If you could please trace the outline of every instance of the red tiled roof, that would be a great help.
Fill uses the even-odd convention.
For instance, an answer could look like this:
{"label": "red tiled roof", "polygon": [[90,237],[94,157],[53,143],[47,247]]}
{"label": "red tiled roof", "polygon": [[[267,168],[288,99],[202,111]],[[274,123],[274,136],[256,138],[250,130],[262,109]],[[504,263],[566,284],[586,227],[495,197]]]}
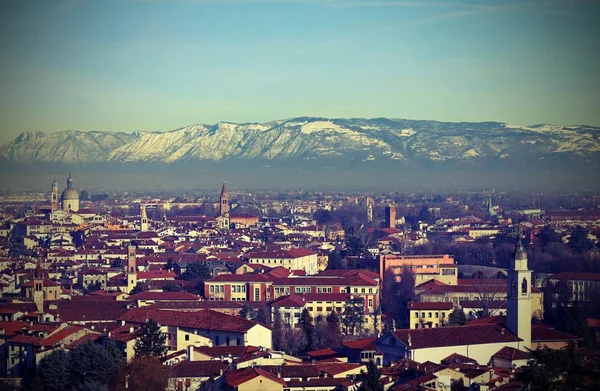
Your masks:
{"label": "red tiled roof", "polygon": [[326,378],[320,378],[305,380],[299,380],[293,379],[286,382],[287,386],[289,387],[305,389],[307,388],[322,387],[325,389],[348,389],[354,383],[344,378],[335,378],[330,377]]}
{"label": "red tiled roof", "polygon": [[272,381],[280,384],[285,385],[285,383],[282,379],[272,375],[272,374],[260,368],[253,367],[247,369],[232,371],[227,371],[225,374],[225,380],[228,385],[232,387],[236,387],[253,379],[260,376],[264,377]]}
{"label": "red tiled roof", "polygon": [[516,360],[524,360],[530,357],[529,353],[510,347],[503,347],[491,357],[494,358],[502,359],[511,361]]}
{"label": "red tiled roof", "polygon": [[424,375],[417,378],[401,384],[389,388],[389,391],[406,391],[423,390],[427,390],[421,387],[422,384],[430,382],[438,378],[433,375]]}
{"label": "red tiled roof", "polygon": [[96,321],[113,321],[126,312],[129,301],[97,300],[87,299],[89,300],[64,300],[57,302],[58,308],[57,313],[62,321],[72,322],[73,321],[83,321],[87,322]]}
{"label": "red tiled roof", "polygon": [[264,258],[277,259],[293,259],[318,254],[315,252],[307,249],[301,248],[293,248],[286,250],[285,249],[270,251],[253,251],[248,253],[243,257],[250,259],[260,259]]}
{"label": "red tiled roof", "polygon": [[532,325],[531,338],[532,342],[558,341],[563,341],[580,340],[583,339],[577,336],[559,331],[546,325]]}
{"label": "red tiled roof", "polygon": [[9,335],[7,336],[18,334],[16,333],[21,332],[24,327],[26,328],[29,327],[29,323],[25,322],[17,321],[4,321],[0,322],[0,330],[3,330],[3,335]]}
{"label": "red tiled roof", "polygon": [[140,324],[146,322],[147,319],[152,319],[162,325],[176,326],[197,329],[228,331],[240,333],[244,333],[259,323],[256,322],[210,310],[204,310],[192,312],[165,310],[158,310],[146,307],[141,308],[135,308],[130,310],[118,318],[117,320]]}
{"label": "red tiled roof", "polygon": [[153,271],[149,271],[137,272],[137,278],[140,279],[145,279],[166,278],[170,278],[174,279],[176,277],[175,273],[171,271],[161,270],[151,270]]}
{"label": "red tiled roof", "polygon": [[324,349],[320,349],[306,352],[307,355],[312,358],[316,358],[320,357],[325,356],[337,355],[339,353],[334,350],[330,348],[322,348]]}
{"label": "red tiled roof", "polygon": [[210,347],[208,346],[194,347],[194,351],[213,358],[220,357],[227,357],[230,355],[235,358],[239,357],[259,351],[259,348],[254,346],[245,346],[238,345],[234,346],[220,346]]}
{"label": "red tiled roof", "polygon": [[333,376],[346,372],[359,368],[364,367],[364,364],[346,363],[328,363],[321,362],[314,364],[320,372],[326,372],[328,375]]}
{"label": "red tiled roof", "polygon": [[371,338],[359,339],[360,340],[349,341],[342,343],[343,346],[351,349],[372,350],[376,350],[376,346],[372,343],[378,338],[372,337]]}
{"label": "red tiled roof", "polygon": [[595,273],[573,272],[563,272],[557,274],[550,277],[551,280],[555,279],[558,280],[573,280],[594,281],[600,281],[600,273]]}
{"label": "red tiled roof", "polygon": [[300,308],[305,306],[306,304],[302,297],[296,294],[291,294],[287,296],[282,296],[278,298],[272,302],[272,306],[279,307],[296,307]]}
{"label": "red tiled roof", "polygon": [[30,345],[41,346],[42,341],[43,337],[38,337],[27,335],[20,334],[10,339],[10,343],[26,344]]}
{"label": "red tiled roof", "polygon": [[[485,325],[463,326],[457,326],[423,329],[405,330],[397,330],[392,333],[404,343],[414,349],[431,348],[435,347],[454,346],[472,345],[494,343],[506,343],[522,341],[506,328],[495,324]],[[409,343],[409,334],[411,338]]]}
{"label": "red tiled roof", "polygon": [[316,365],[308,364],[304,364],[298,365],[280,365],[282,366],[270,365],[262,366],[263,369],[269,372],[274,375],[280,374],[282,378],[286,379],[318,377],[322,374],[317,368]]}
{"label": "red tiled roof", "polygon": [[135,295],[129,296],[129,300],[173,300],[171,301],[180,300],[184,300],[199,301],[200,299],[199,297],[190,293],[186,292],[149,292],[141,292]]}
{"label": "red tiled roof", "polygon": [[457,353],[454,353],[450,355],[441,360],[440,359],[440,363],[445,365],[458,364],[471,364],[478,365],[477,361],[473,359]]}
{"label": "red tiled roof", "polygon": [[449,310],[453,309],[453,302],[408,302],[408,308],[414,310]]}
{"label": "red tiled roof", "polygon": [[172,366],[170,377],[183,378],[213,377],[217,377],[228,368],[229,364],[225,362],[215,361],[190,361],[186,360]]}

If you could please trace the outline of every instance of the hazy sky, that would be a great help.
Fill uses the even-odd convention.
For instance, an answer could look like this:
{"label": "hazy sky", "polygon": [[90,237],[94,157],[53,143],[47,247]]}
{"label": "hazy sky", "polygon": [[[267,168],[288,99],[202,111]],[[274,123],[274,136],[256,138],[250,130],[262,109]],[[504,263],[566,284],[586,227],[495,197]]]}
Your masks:
{"label": "hazy sky", "polygon": [[166,130],[197,123],[265,121],[303,115],[331,117],[390,117],[460,121],[494,120],[522,124],[547,123],[600,125],[600,23],[600,0],[470,0],[466,1],[324,0],[125,0],[19,1],[0,1],[0,142],[8,141],[24,130]]}

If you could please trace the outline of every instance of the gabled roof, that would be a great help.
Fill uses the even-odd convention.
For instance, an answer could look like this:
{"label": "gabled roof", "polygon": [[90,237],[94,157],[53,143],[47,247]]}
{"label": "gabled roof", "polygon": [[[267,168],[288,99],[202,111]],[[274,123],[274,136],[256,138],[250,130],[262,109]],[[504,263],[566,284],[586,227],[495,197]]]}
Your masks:
{"label": "gabled roof", "polygon": [[376,346],[372,343],[378,338],[372,337],[371,338],[367,338],[351,341],[349,341],[342,343],[342,346],[352,349],[369,350],[376,350]]}
{"label": "gabled roof", "polygon": [[470,364],[479,365],[477,361],[473,359],[457,353],[454,353],[450,355],[441,360],[440,359],[440,363],[445,365],[458,364]]}
{"label": "gabled roof", "polygon": [[516,360],[525,360],[529,358],[530,354],[526,352],[510,347],[503,347],[491,357],[494,358],[502,359],[511,361]]}
{"label": "gabled roof", "polygon": [[225,374],[225,381],[228,385],[232,387],[236,387],[249,381],[259,376],[264,377],[272,381],[280,384],[285,385],[285,381],[260,368],[254,367],[243,369],[244,370],[227,371]]}
{"label": "gabled roof", "polygon": [[376,346],[391,334],[395,335],[399,340],[411,349],[419,349],[450,346],[457,346],[472,345],[494,343],[508,343],[521,341],[522,340],[504,327],[494,324],[485,325],[463,326],[455,326],[435,328],[417,329],[406,330],[405,329],[387,333],[375,342]]}

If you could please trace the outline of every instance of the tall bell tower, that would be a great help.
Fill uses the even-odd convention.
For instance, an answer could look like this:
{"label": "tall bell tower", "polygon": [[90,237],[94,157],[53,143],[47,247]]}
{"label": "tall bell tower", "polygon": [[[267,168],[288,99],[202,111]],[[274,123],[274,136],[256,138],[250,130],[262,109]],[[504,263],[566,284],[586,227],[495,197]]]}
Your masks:
{"label": "tall bell tower", "polygon": [[145,232],[149,231],[148,216],[147,218],[146,206],[145,204],[141,204],[141,211],[140,226],[140,231]]}
{"label": "tall bell tower", "polygon": [[229,213],[229,203],[227,190],[225,182],[223,182],[223,183],[220,195],[220,205],[219,212],[220,216],[223,216]]}
{"label": "tall bell tower", "polygon": [[137,284],[137,277],[136,254],[136,246],[128,246],[127,265],[126,277],[127,281],[127,292],[125,293],[130,293]]}
{"label": "tall bell tower", "polygon": [[60,207],[59,200],[59,192],[58,185],[56,181],[56,179],[53,180],[51,191],[51,211],[53,212],[57,211]]}
{"label": "tall bell tower", "polygon": [[531,307],[531,285],[532,271],[528,269],[528,261],[526,252],[523,247],[522,242],[523,238],[520,225],[518,229],[517,241],[512,261],[508,272],[507,287],[507,325],[510,331],[523,340],[521,349],[524,350],[525,347],[530,348],[531,344],[531,320],[532,316]]}

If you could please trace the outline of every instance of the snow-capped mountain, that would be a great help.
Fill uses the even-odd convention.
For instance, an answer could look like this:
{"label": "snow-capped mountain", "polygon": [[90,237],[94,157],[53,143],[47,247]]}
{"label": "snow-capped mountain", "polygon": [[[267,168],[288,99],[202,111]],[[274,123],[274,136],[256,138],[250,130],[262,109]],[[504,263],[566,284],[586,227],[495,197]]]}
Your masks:
{"label": "snow-capped mountain", "polygon": [[259,160],[264,161],[333,159],[371,162],[441,161],[474,162],[482,158],[519,159],[525,156],[541,158],[560,155],[584,161],[596,160],[600,151],[600,128],[585,126],[564,126],[545,125],[519,126],[496,122],[460,123],[380,118],[372,119],[331,119],[302,117],[265,123],[238,124],[223,122],[212,125],[199,124],[171,131],[125,133],[68,131],[55,133],[29,132],[21,134],[12,142],[1,147],[0,156],[13,161],[28,162],[88,163],[95,162],[154,162]]}

